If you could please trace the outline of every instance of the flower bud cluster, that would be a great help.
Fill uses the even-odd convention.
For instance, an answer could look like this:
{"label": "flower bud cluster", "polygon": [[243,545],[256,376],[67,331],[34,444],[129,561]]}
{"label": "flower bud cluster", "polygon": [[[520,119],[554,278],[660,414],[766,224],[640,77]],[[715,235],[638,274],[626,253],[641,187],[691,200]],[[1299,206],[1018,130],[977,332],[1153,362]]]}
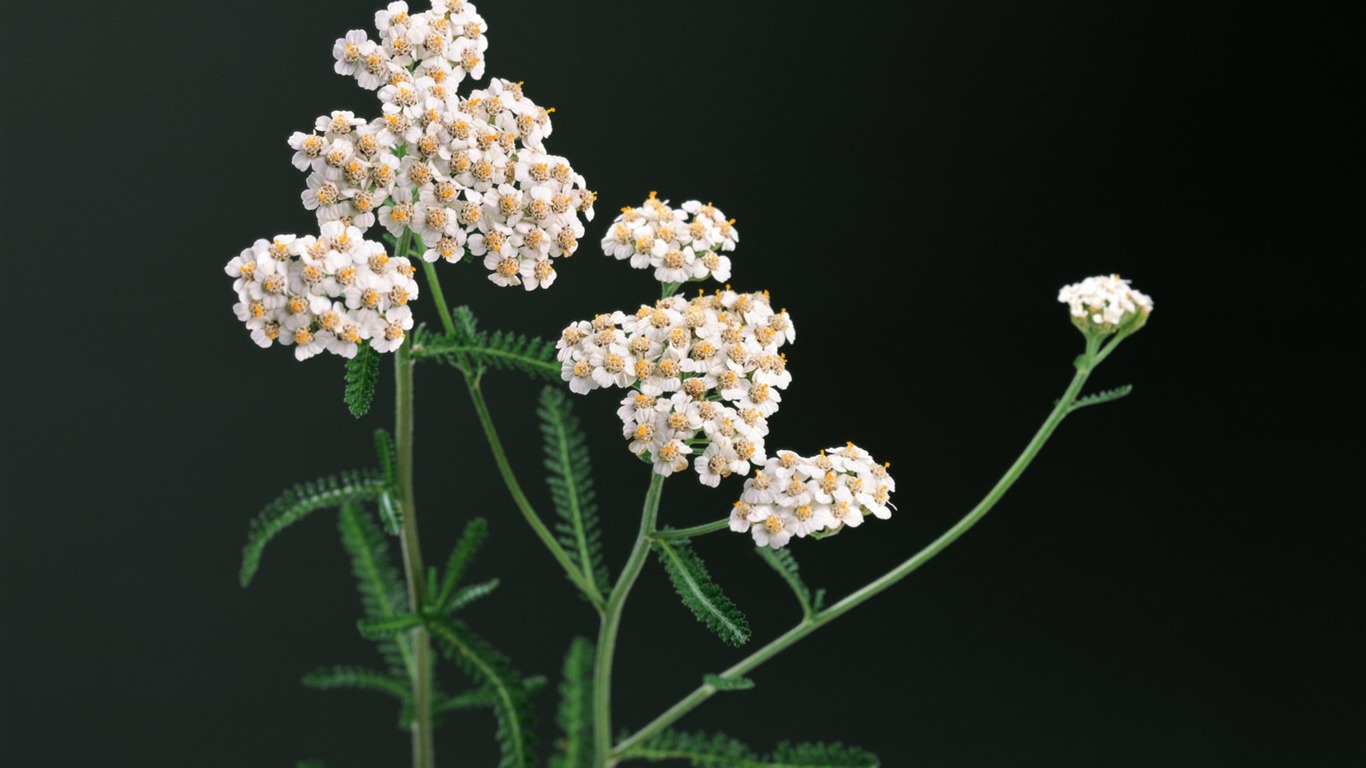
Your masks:
{"label": "flower bud cluster", "polygon": [[388,257],[382,243],[365,240],[359,228],[335,221],[323,224],[320,236],[278,235],[270,241],[260,240],[228,263],[224,271],[233,278],[238,300],[233,312],[243,321],[257,344],[266,348],[276,342],[295,348],[296,359],[303,360],[325,351],[348,358],[354,357],[360,344],[368,342],[380,352],[391,351],[401,344],[413,322],[408,302],[417,297],[419,289],[409,259]]}
{"label": "flower bud cluster", "polygon": [[617,312],[574,323],[564,330],[557,345],[563,376],[572,391],[582,394],[601,387],[630,388],[618,411],[631,452],[651,461],[655,472],[667,476],[692,465],[703,483],[715,487],[724,476],[746,473],[766,460],[764,440],[768,432],[767,418],[778,410],[782,391],[792,380],[780,348],[795,339],[795,331],[786,310],[774,312],[767,293],[738,293],[727,288],[710,295],[700,295],[691,301],[675,296],[641,307],[633,315]]}
{"label": "flower bud cluster", "polygon": [[685,202],[680,209],[671,208],[666,201],[659,201],[652,191],[642,207],[624,207],[601,243],[604,251],[618,260],[629,259],[633,269],[654,269],[654,279],[664,283],[679,283],[710,278],[723,282],[730,278],[731,262],[723,253],[734,250],[739,239],[732,219],[728,219],[714,206],[694,201]]}
{"label": "flower bud cluster", "polygon": [[1074,324],[1085,333],[1112,333],[1122,328],[1145,323],[1153,307],[1153,302],[1148,296],[1130,287],[1130,281],[1121,278],[1117,275],[1089,277],[1079,283],[1068,285],[1059,290],[1058,300],[1068,305]]}
{"label": "flower bud cluster", "polygon": [[887,465],[875,463],[867,452],[849,442],[845,447],[828,449],[813,457],[802,457],[790,451],[779,451],[746,481],[741,498],[732,508],[730,528],[737,532],[750,532],[756,544],[776,549],[786,545],[793,536],[803,537],[813,534],[831,535],[846,526],[857,527],[869,513],[881,519],[889,519],[893,505],[888,501],[896,483],[887,471]]}

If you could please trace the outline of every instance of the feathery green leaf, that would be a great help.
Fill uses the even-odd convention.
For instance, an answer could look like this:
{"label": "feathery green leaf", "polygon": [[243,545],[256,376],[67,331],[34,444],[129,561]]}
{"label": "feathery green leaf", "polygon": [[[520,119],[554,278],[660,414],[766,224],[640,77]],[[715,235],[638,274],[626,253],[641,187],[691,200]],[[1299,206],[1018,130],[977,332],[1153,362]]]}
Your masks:
{"label": "feathery green leaf", "polygon": [[357,627],[361,634],[369,639],[380,639],[392,637],[423,625],[423,617],[416,614],[404,613],[392,617],[378,618],[367,618],[358,620]]}
{"label": "feathery green leaf", "polygon": [[714,688],[718,691],[735,691],[752,689],[756,686],[753,680],[741,676],[729,677],[713,674],[708,674],[704,676],[704,683]]}
{"label": "feathery green leaf", "polygon": [[467,605],[492,593],[499,586],[500,581],[494,578],[458,589],[443,606],[443,610],[447,613],[453,613]]}
{"label": "feathery green leaf", "polygon": [[248,540],[243,550],[240,583],[245,587],[250,583],[258,569],[262,552],[267,543],[283,530],[316,510],[338,506],[348,501],[358,501],[377,498],[388,487],[382,476],[373,469],[347,472],[299,484],[287,490],[271,502],[258,514],[249,527]]}
{"label": "feathery green leaf", "polygon": [[594,581],[600,593],[606,594],[609,590],[609,576],[602,556],[601,535],[587,439],[573,413],[568,396],[558,388],[548,386],[542,390],[537,411],[544,440],[545,466],[549,473],[546,479],[559,520],[556,526],[559,542],[583,574]]}
{"label": "feathery green leaf", "polygon": [[494,693],[494,710],[498,725],[496,736],[503,753],[498,768],[525,768],[535,764],[534,747],[534,719],[529,700],[526,684],[512,667],[509,661],[466,627],[463,623],[453,619],[431,618],[428,622],[428,628],[444,650],[468,676],[482,683]]}
{"label": "feathery green leaf", "polygon": [[1124,397],[1131,393],[1133,389],[1132,385],[1125,385],[1112,389],[1102,391],[1079,398],[1068,408],[1068,413],[1085,407],[1114,401]]}
{"label": "feathery green leaf", "polygon": [[[357,502],[343,504],[337,520],[343,546],[350,558],[366,621],[384,623],[408,615],[406,587],[390,555],[387,541],[368,513]],[[392,674],[413,674],[413,659],[409,640],[406,636],[362,629],[362,633],[375,640]]]}
{"label": "feathery green leaf", "polygon": [[786,768],[878,768],[880,762],[876,755],[856,747],[846,746],[839,742],[827,743],[804,743],[792,744],[785,742],[779,744],[771,755],[766,757],[762,765]]}
{"label": "feathery green leaf", "polygon": [[745,616],[711,579],[703,563],[686,540],[655,540],[653,544],[682,602],[694,613],[697,618],[729,645],[738,647],[750,639],[750,630]]}
{"label": "feathery green leaf", "polygon": [[795,745],[785,742],[779,744],[771,754],[760,756],[744,744],[723,734],[691,733],[665,730],[627,751],[624,756],[656,762],[663,760],[686,760],[693,766],[709,768],[877,768],[880,764],[876,756],[863,750],[838,743],[804,743]]}
{"label": "feathery green leaf", "polygon": [[[442,698],[433,706],[433,715],[439,715],[445,713],[481,707],[491,707],[497,702],[497,691],[488,687],[480,687]],[[524,687],[528,695],[534,694],[545,687],[547,681],[544,676],[538,675],[524,678]]]}
{"label": "feathery green leaf", "polygon": [[502,370],[516,370],[531,376],[556,381],[560,380],[561,366],[557,360],[554,343],[539,338],[500,331],[490,333],[478,330],[473,314],[466,306],[453,308],[454,333],[437,334],[421,331],[414,336],[413,360],[433,359],[453,366],[469,374],[475,374],[485,367]]}
{"label": "feathery green leaf", "polygon": [[702,732],[684,732],[665,730],[633,747],[624,754],[628,757],[644,759],[654,763],[663,760],[687,760],[692,766],[704,766],[708,768],[730,768],[753,765],[757,757],[751,748],[740,742],[721,733],[709,734]]}
{"label": "feathery green leaf", "polygon": [[810,618],[813,612],[812,595],[810,590],[800,577],[799,568],[794,555],[787,548],[775,549],[768,547],[756,547],[755,552],[784,579],[797,597],[805,617]]}
{"label": "feathery green leaf", "polygon": [[380,353],[373,349],[367,341],[360,344],[356,355],[346,362],[344,400],[351,414],[357,419],[368,413],[374,397],[378,375]]}
{"label": "feathery green leaf", "polygon": [[359,667],[334,666],[329,668],[321,668],[305,675],[302,680],[304,686],[319,690],[346,689],[362,689],[386,693],[406,702],[411,699],[410,681],[405,678],[396,678],[387,673]]}
{"label": "feathery green leaf", "polygon": [[446,563],[443,580],[439,591],[432,602],[433,607],[440,612],[444,610],[462,576],[465,569],[472,560],[487,537],[487,522],[482,518],[475,518],[469,521],[452,551]]}
{"label": "feathery green leaf", "polygon": [[594,747],[593,734],[592,705],[594,644],[583,637],[575,637],[564,660],[562,681],[559,688],[560,698],[557,721],[563,733],[562,748],[553,755],[550,761],[551,768],[593,768]]}

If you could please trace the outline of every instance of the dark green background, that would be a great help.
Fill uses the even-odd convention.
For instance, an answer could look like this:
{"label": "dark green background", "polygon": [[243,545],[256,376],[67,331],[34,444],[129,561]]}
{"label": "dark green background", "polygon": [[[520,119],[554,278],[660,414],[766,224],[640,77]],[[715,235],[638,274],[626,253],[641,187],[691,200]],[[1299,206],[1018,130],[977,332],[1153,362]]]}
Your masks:
{"label": "dark green background", "polygon": [[[1359,636],[1347,633],[1361,604],[1358,384],[1348,367],[1359,359],[1361,93],[1353,21],[1289,4],[1092,3],[837,3],[486,3],[490,69],[557,110],[550,150],[567,155],[602,197],[583,247],[549,292],[496,289],[470,264],[442,270],[453,301],[472,304],[486,325],[551,336],[570,320],[652,299],[656,284],[594,248],[615,211],[657,189],[665,199],[708,199],[739,220],[734,286],[768,290],[795,318],[794,377],[768,442],[807,453],[852,439],[891,463],[899,484],[896,516],[827,541],[795,545],[809,580],[839,597],[921,547],[970,507],[1012,460],[1067,382],[1080,341],[1054,296],[1063,283],[1118,270],[1157,301],[1151,325],[1101,368],[1094,385],[1136,384],[1130,399],[1070,418],[1021,483],[984,524],[910,580],[755,672],[756,690],[717,697],[679,725],[724,730],[765,749],[782,739],[843,739],[881,754],[885,766],[1361,765]],[[331,72],[331,41],[370,23],[376,2],[77,3],[7,8],[3,56],[3,497],[0,529],[0,762],[13,766],[287,766],[311,756],[337,767],[406,764],[407,741],[389,701],[361,693],[315,693],[296,684],[314,666],[374,659],[352,627],[358,607],[331,515],[317,515],[277,540],[249,591],[236,586],[239,550],[251,515],[288,483],[371,462],[370,432],[389,421],[387,378],[374,413],[357,424],[341,406],[341,361],[257,349],[233,317],[223,263],[258,237],[311,230],[284,139],[333,108],[377,114],[377,100]],[[487,516],[493,538],[475,573],[504,579],[498,595],[469,609],[468,619],[527,672],[555,676],[571,636],[596,633],[595,620],[518,517],[499,484],[455,372],[429,367],[417,371],[419,509],[428,561],[439,560],[470,515]],[[615,706],[619,725],[635,728],[738,655],[695,624],[651,564],[625,613]],[[621,567],[647,476],[620,443],[610,393],[574,400],[593,438],[610,562]],[[764,641],[797,619],[784,588],[736,535],[714,534],[698,548]],[[485,386],[513,458],[544,511],[533,410],[537,384],[491,373]],[[494,766],[492,716],[478,711],[438,733],[442,766]],[[663,520],[682,527],[725,515],[740,483],[710,491],[688,478],[668,484]],[[543,741],[553,740],[553,694],[538,698]]]}

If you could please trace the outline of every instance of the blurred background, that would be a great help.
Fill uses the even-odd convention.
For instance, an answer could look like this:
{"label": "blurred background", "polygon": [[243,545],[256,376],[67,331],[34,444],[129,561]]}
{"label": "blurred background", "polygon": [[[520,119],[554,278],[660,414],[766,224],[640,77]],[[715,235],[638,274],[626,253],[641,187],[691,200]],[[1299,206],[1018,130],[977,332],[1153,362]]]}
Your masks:
{"label": "blurred background", "polygon": [[[1156,300],[1152,321],[1098,371],[1093,388],[1135,384],[1130,398],[1071,416],[1019,484],[985,522],[916,575],[754,672],[757,689],[714,697],[678,727],[724,731],[765,751],[781,740],[843,740],[881,755],[884,765],[1361,765],[1360,614],[1362,509],[1357,398],[1359,243],[1346,229],[1360,220],[1361,100],[1351,19],[1282,4],[1094,3],[754,3],[484,2],[490,75],[524,81],[528,96],[556,109],[548,150],[567,156],[601,196],[584,244],[548,292],[496,288],[479,265],[441,266],[448,298],[472,306],[484,326],[552,337],[570,321],[654,299],[658,284],[595,247],[618,208],[646,198],[710,200],[738,222],[733,287],[769,291],[799,330],[788,359],[795,376],[767,442],[807,454],[851,439],[893,465],[896,515],[832,539],[793,545],[808,581],[839,598],[917,551],[970,508],[1009,465],[1065,387],[1081,343],[1055,293],[1087,275],[1118,272]],[[389,700],[367,693],[307,691],[297,679],[318,666],[377,662],[354,628],[359,606],[332,513],[318,513],[273,542],[250,589],[237,586],[239,554],[250,518],[288,484],[373,462],[370,433],[393,420],[387,368],[372,413],[357,422],[342,406],[342,361],[256,348],[235,318],[224,263],[258,237],[314,231],[285,139],[335,108],[377,115],[377,99],[331,71],[331,43],[350,29],[371,29],[377,2],[112,5],[76,2],[9,8],[3,59],[3,363],[0,566],[0,761],[13,766],[287,766],[314,757],[333,767],[407,764],[408,739]],[[537,700],[542,744],[555,740],[553,686],[571,638],[596,635],[596,620],[518,515],[500,484],[457,371],[433,366],[417,370],[417,483],[425,558],[439,563],[471,516],[487,517],[492,536],[472,575],[503,579],[497,594],[469,608],[465,618],[524,672],[552,678]],[[617,666],[616,723],[632,730],[747,652],[726,648],[691,617],[652,562],[627,605]],[[633,540],[648,472],[625,449],[610,392],[573,400],[592,440],[608,559],[615,574]],[[800,618],[786,589],[741,536],[721,532],[696,541],[699,553],[753,625],[755,648]],[[491,372],[484,391],[535,504],[549,515],[534,409],[539,383]],[[741,482],[708,490],[689,477],[666,486],[662,521],[682,528],[726,515]],[[495,766],[492,714],[476,710],[437,733],[441,765]],[[436,321],[427,295],[414,308]]]}

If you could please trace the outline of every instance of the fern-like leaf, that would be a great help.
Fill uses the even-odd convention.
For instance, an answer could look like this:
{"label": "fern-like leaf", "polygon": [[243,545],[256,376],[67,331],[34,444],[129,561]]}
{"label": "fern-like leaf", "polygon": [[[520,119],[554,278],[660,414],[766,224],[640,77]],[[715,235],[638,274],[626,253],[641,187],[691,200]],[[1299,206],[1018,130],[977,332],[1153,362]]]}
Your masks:
{"label": "fern-like leaf", "polygon": [[807,743],[791,744],[784,742],[779,744],[771,755],[766,757],[761,765],[778,766],[785,768],[878,768],[880,761],[877,756],[864,750],[837,742],[829,743]]}
{"label": "fern-like leaf", "polygon": [[744,744],[723,734],[689,733],[666,730],[627,751],[624,756],[656,762],[663,760],[686,760],[693,766],[712,768],[877,768],[880,764],[876,756],[863,750],[838,743],[804,743],[795,745],[783,742],[769,755],[760,756]]}
{"label": "fern-like leaf", "polygon": [[704,676],[704,683],[712,687],[718,691],[735,691],[752,689],[756,686],[753,680],[741,676],[729,677],[713,674],[708,674]]}
{"label": "fern-like leaf", "polygon": [[491,334],[477,329],[472,312],[464,306],[453,309],[453,318],[456,329],[454,333],[440,334],[421,333],[414,338],[413,355],[415,360],[432,359],[452,365],[469,374],[476,374],[483,368],[520,371],[530,376],[555,381],[560,381],[561,366],[556,359],[554,343],[540,338],[499,331]]}
{"label": "fern-like leaf", "polygon": [[456,591],[443,606],[444,610],[449,613],[455,612],[467,605],[492,593],[499,586],[500,581],[496,578],[463,587]]}
{"label": "fern-like leaf", "polygon": [[464,571],[472,560],[487,537],[487,522],[482,518],[474,518],[468,522],[446,563],[442,584],[432,603],[436,611],[447,611],[447,604],[454,594]]}
{"label": "fern-like leaf", "polygon": [[397,635],[400,630],[383,631],[368,624],[388,625],[399,620],[409,622],[406,588],[390,555],[388,543],[371,516],[357,503],[343,504],[337,520],[343,546],[349,555],[363,609],[362,634],[377,641],[379,650],[393,674],[413,673],[413,658],[408,637]]}
{"label": "fern-like leaf", "polygon": [[346,502],[375,499],[386,490],[387,484],[380,474],[371,470],[345,472],[335,476],[330,476],[297,485],[287,490],[267,505],[251,523],[243,552],[240,581],[244,587],[250,583],[259,567],[261,555],[267,543],[283,530],[316,510],[339,506]]}
{"label": "fern-like leaf", "polygon": [[562,746],[550,760],[551,768],[592,768],[593,758],[592,684],[594,653],[593,643],[583,637],[575,637],[564,660],[562,681],[559,688],[560,700],[557,716],[557,722],[563,734]]}
{"label": "fern-like leaf", "polygon": [[654,545],[675,588],[684,603],[698,619],[728,644],[738,648],[750,639],[750,630],[745,616],[711,579],[705,566],[686,540],[655,540]]}
{"label": "fern-like leaf", "polygon": [[800,577],[799,568],[794,555],[787,549],[773,549],[769,547],[756,547],[755,552],[783,578],[795,594],[803,611],[803,615],[808,618],[813,614],[813,603],[811,591]]}
{"label": "fern-like leaf", "polygon": [[541,393],[537,410],[544,439],[545,466],[548,471],[547,480],[556,512],[560,519],[556,526],[559,542],[584,575],[594,581],[600,593],[607,594],[609,575],[602,556],[601,536],[587,440],[571,407],[568,396],[558,388],[546,387]]}
{"label": "fern-like leaf", "polygon": [[[497,692],[487,687],[481,687],[453,695],[440,698],[433,707],[433,714],[436,715],[482,707],[491,707],[497,702]],[[547,682],[544,676],[537,675],[525,678],[523,682],[527,694],[532,695],[544,688]]]}
{"label": "fern-like leaf", "polygon": [[422,616],[410,613],[405,613],[390,617],[360,619],[357,623],[357,627],[361,634],[369,639],[383,639],[392,638],[424,624],[424,620]]}
{"label": "fern-like leaf", "polygon": [[304,686],[318,690],[355,689],[376,691],[393,696],[406,703],[411,700],[410,682],[405,678],[397,678],[387,673],[369,669],[354,667],[335,666],[316,670],[305,675],[302,680]]}
{"label": "fern-like leaf", "polygon": [[625,756],[656,762],[664,760],[687,760],[691,766],[704,766],[710,768],[731,768],[754,765],[757,755],[746,745],[721,733],[709,734],[702,732],[684,732],[665,730],[626,751]]}
{"label": "fern-like leaf", "polygon": [[1084,407],[1115,401],[1126,396],[1131,393],[1133,389],[1132,385],[1126,385],[1116,388],[1099,392],[1079,398],[1071,406],[1068,410],[1069,413]]}
{"label": "fern-like leaf", "polygon": [[498,768],[525,768],[535,764],[534,747],[534,720],[525,683],[513,668],[508,660],[457,620],[434,618],[428,621],[428,628],[444,650],[467,675],[481,683],[494,693],[494,710],[498,725],[496,736],[503,753]]}
{"label": "fern-like leaf", "polygon": [[378,375],[380,353],[373,349],[367,341],[360,345],[357,354],[346,362],[344,400],[351,414],[357,419],[368,413],[374,397]]}

